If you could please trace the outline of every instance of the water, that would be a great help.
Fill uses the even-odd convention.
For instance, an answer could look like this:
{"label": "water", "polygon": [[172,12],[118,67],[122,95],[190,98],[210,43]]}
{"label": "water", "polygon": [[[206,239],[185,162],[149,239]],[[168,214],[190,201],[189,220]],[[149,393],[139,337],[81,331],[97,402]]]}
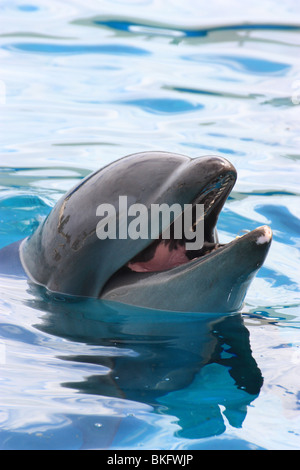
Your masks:
{"label": "water", "polygon": [[217,224],[221,240],[227,242],[240,232],[267,223],[273,227],[274,239],[267,261],[251,286],[242,313],[230,316],[180,315],[150,312],[93,301],[67,303],[19,279],[0,278],[0,449],[78,449],[83,448],[144,449],[300,449],[299,390],[300,347],[299,334],[299,177],[300,69],[300,10],[297,1],[255,1],[248,5],[240,2],[161,1],[141,0],[89,1],[5,0],[1,2],[0,69],[1,148],[0,153],[0,247],[26,236],[44,219],[61,195],[92,171],[131,152],[158,149],[196,156],[215,153],[229,158],[238,170],[238,181]]}

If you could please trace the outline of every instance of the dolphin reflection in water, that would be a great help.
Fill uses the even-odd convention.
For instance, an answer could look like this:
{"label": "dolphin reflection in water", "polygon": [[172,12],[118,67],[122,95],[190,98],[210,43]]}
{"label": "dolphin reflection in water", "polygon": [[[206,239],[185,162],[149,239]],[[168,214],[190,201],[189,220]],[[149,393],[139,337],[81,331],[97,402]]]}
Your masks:
{"label": "dolphin reflection in water", "polygon": [[[232,427],[241,427],[247,413],[247,407],[258,395],[263,383],[261,372],[252,356],[248,331],[244,324],[241,314],[222,315],[189,313],[183,314],[143,309],[91,299],[70,302],[52,298],[44,288],[33,286],[35,298],[30,304],[39,310],[47,313],[36,327],[44,332],[90,347],[90,352],[83,354],[79,353],[60,356],[60,360],[83,368],[82,380],[60,384],[81,393],[123,399],[150,405],[156,413],[173,416],[179,427],[178,436],[185,438],[196,439],[222,434],[225,430],[224,415]],[[112,417],[103,428],[103,447],[114,441],[116,446],[118,423]],[[84,369],[89,364],[100,371],[87,376]]]}

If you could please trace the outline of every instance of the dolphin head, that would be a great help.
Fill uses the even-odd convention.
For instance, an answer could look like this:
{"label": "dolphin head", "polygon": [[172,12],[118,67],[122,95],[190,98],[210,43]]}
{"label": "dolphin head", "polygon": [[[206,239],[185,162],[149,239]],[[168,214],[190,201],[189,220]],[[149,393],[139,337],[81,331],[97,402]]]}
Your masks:
{"label": "dolphin head", "polygon": [[[163,152],[145,152],[127,156],[90,175],[60,199],[49,215],[33,234],[22,243],[20,250],[21,261],[26,272],[33,281],[46,287],[51,291],[74,296],[99,297],[132,305],[163,310],[200,312],[233,311],[240,308],[249,284],[266,257],[271,242],[272,234],[268,226],[261,227],[225,245],[219,245],[216,227],[219,214],[236,180],[237,174],[232,164],[225,159],[217,156],[208,156],[192,159],[186,156]],[[125,207],[120,207],[120,196],[126,196],[127,206],[142,205],[149,214],[153,204],[179,205],[182,209],[187,203],[193,208],[202,203],[203,245],[199,250],[187,250],[186,238],[173,239],[175,218],[171,213],[169,240],[162,239],[162,234],[168,227],[160,224],[155,240],[148,234],[144,237],[122,236],[121,231],[128,228],[129,219],[124,216]],[[106,207],[109,203],[119,227],[116,235],[100,239],[97,229],[99,222],[98,206]],[[191,230],[195,231],[199,222],[196,212],[192,209]]]}

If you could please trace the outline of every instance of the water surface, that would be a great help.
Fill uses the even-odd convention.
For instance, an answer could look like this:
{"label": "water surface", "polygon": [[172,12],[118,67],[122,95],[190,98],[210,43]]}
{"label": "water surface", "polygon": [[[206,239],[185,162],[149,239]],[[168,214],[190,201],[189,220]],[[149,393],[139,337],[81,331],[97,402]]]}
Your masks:
{"label": "water surface", "polygon": [[148,150],[163,150],[191,155],[217,154],[228,158],[238,169],[238,181],[218,222],[220,241],[230,241],[243,230],[249,230],[266,223],[272,225],[274,240],[268,258],[249,290],[242,312],[228,316],[153,312],[90,300],[68,303],[22,280],[0,277],[0,449],[93,449],[300,449],[299,401],[300,342],[299,337],[299,142],[300,12],[297,2],[254,1],[249,6],[233,0],[229,3],[190,1],[153,2],[149,0],[88,2],[74,0],[64,1],[6,1],[1,2],[0,70],[0,248],[30,234],[45,217],[62,194],[94,170],[129,153]]}

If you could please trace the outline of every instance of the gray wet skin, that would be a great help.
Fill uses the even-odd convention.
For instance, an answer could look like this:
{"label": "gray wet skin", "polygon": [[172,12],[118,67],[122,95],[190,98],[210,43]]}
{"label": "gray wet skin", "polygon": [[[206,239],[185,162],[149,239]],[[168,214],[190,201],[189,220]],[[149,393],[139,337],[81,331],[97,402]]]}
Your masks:
{"label": "gray wet skin", "polygon": [[[270,246],[272,235],[268,226],[261,227],[225,245],[218,245],[216,225],[219,214],[236,180],[236,171],[232,164],[221,157],[209,156],[192,159],[186,156],[163,152],[145,152],[125,157],[92,174],[61,198],[43,223],[30,238],[24,240],[20,246],[20,256],[25,272],[35,283],[45,286],[51,291],[76,296],[95,297],[153,309],[196,312],[228,312],[238,310],[241,306],[248,287],[256,272],[263,263]],[[115,206],[118,215],[119,195],[128,196],[128,204],[141,203],[150,208],[151,204],[174,203],[187,204],[200,202],[205,206],[205,248],[196,259],[194,254],[189,253],[190,262],[165,271],[142,273],[131,271],[126,265],[133,259],[151,251],[152,239],[113,239],[99,240],[95,229],[100,218],[96,216],[96,209],[101,204],[108,203]]]}

